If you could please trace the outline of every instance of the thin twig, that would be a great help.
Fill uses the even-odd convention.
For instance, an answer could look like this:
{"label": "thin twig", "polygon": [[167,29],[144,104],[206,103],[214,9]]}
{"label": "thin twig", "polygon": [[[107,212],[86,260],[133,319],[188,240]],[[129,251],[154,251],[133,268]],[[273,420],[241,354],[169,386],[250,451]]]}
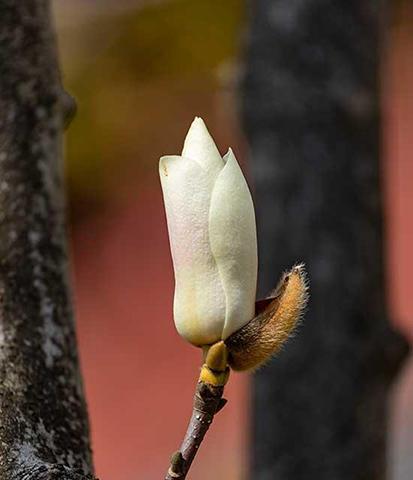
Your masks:
{"label": "thin twig", "polygon": [[183,442],[179,451],[172,455],[171,462],[165,480],[184,480],[188,473],[190,467],[207,431],[209,428],[216,413],[220,411],[227,402],[222,397],[224,390],[224,386],[215,386],[202,381],[198,381],[194,397],[193,409],[191,418]]}

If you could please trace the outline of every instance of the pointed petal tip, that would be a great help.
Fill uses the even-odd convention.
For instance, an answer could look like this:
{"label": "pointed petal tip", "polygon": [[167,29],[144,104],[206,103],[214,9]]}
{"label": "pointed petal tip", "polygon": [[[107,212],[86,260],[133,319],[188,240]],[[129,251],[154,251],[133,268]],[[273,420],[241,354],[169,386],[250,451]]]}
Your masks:
{"label": "pointed petal tip", "polygon": [[231,147],[229,147],[227,151],[223,157],[224,163],[227,163],[228,159],[232,158],[236,159],[235,155]]}
{"label": "pointed petal tip", "polygon": [[187,143],[188,139],[199,137],[207,135],[208,136],[210,136],[209,132],[204,121],[201,117],[196,116],[192,122],[189,128],[185,139],[185,143]]}
{"label": "pointed petal tip", "polygon": [[195,117],[188,131],[183,145],[182,156],[197,161],[203,168],[214,171],[215,173],[221,170],[223,166],[223,161],[217,147],[202,118],[198,117]]}

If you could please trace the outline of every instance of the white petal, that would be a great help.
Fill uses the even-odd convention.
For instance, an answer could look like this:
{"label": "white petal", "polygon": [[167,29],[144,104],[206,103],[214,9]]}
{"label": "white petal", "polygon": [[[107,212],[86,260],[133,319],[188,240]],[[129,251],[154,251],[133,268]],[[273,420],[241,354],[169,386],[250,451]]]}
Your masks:
{"label": "white petal", "polygon": [[160,175],[164,198],[175,276],[174,318],[178,332],[190,342],[197,345],[205,345],[220,340],[225,320],[225,297],[216,263],[210,248],[208,225],[210,202],[215,178],[213,178],[194,160],[177,156],[161,157],[160,164]]}
{"label": "white petal", "polygon": [[209,132],[202,118],[196,117],[192,123],[185,139],[182,156],[196,161],[203,168],[212,174],[218,175],[218,174],[224,165],[223,161],[214,141]]}
{"label": "white petal", "polygon": [[257,271],[257,247],[255,213],[250,191],[232,150],[224,157],[225,166],[216,180],[211,200],[209,229],[211,248],[217,264],[226,297],[226,317],[222,336],[223,340],[250,321],[254,315],[256,293]]}

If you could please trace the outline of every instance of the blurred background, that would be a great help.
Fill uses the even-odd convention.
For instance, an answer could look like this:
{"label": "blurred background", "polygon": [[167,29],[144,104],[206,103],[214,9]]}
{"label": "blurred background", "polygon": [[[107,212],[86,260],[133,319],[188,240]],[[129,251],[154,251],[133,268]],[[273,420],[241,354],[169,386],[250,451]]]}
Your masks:
{"label": "blurred background", "polygon": [[[200,353],[178,337],[172,319],[173,277],[164,212],[158,176],[159,156],[179,153],[188,127],[196,114],[204,118],[222,153],[231,145],[248,178],[251,168],[240,115],[240,83],[245,67],[245,46],[252,14],[244,1],[138,0],[53,1],[64,84],[78,102],[78,113],[66,136],[66,170],[69,199],[78,336],[91,422],[96,471],[99,478],[123,480],[162,478],[171,453],[177,449],[185,431],[200,363]],[[385,221],[385,254],[390,312],[394,328],[413,341],[413,299],[409,276],[413,266],[413,163],[410,157],[413,150],[413,3],[408,0],[395,2],[388,17],[381,64],[382,106],[382,178]],[[250,431],[250,377],[233,374],[227,390],[228,406],[219,414],[191,471],[191,479],[209,479],[212,464],[215,480],[247,479]],[[391,480],[413,479],[413,363],[407,361],[391,392],[392,406],[389,455]],[[163,408],[168,395],[169,412]]]}

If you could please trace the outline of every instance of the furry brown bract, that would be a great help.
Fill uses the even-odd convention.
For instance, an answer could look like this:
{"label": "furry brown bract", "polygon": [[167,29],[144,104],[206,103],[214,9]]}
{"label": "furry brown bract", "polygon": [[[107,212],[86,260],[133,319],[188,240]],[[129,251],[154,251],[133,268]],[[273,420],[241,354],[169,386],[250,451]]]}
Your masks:
{"label": "furry brown bract", "polygon": [[264,308],[262,312],[258,312],[257,316],[248,323],[225,340],[229,352],[228,363],[232,369],[240,371],[256,369],[268,361],[272,356],[278,352],[294,330],[303,314],[308,298],[308,287],[304,265],[297,265],[289,272],[283,275],[273,296]]}

